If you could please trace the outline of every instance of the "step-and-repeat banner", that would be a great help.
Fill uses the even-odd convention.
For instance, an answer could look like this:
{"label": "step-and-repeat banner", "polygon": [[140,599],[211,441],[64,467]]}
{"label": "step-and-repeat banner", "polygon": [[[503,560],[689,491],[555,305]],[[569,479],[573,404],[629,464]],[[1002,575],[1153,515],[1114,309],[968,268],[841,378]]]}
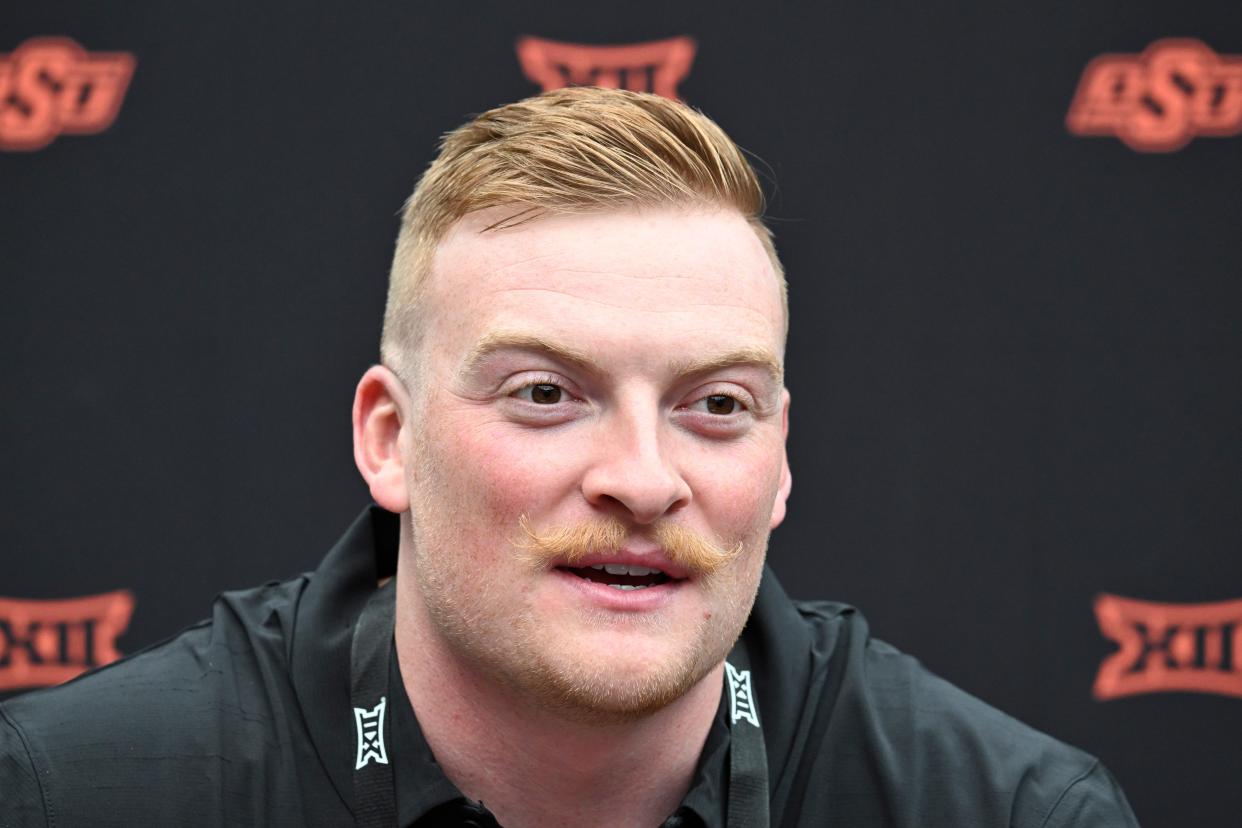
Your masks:
{"label": "step-and-repeat banner", "polygon": [[753,155],[771,194],[769,217],[790,276],[793,495],[788,522],[773,536],[771,559],[795,597],[830,597],[859,605],[875,631],[967,690],[1101,757],[1117,773],[1145,825],[1235,825],[1242,810],[1242,294],[1242,19],[1235,3],[1006,4],[560,4],[509,2],[389,5],[89,3],[19,3],[0,19],[0,448],[8,473],[0,519],[0,695],[60,682],[166,637],[206,614],[213,594],[311,569],[367,498],[352,466],[348,415],[354,381],[374,359],[397,212],[443,132],[488,107],[570,83],[622,87],[682,98],[715,118]]}

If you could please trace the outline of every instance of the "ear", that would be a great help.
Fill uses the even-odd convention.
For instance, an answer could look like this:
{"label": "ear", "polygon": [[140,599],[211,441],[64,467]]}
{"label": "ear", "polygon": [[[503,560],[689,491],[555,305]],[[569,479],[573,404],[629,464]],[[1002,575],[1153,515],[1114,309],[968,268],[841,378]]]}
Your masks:
{"label": "ear", "polygon": [[363,375],[356,389],[352,415],[355,462],[376,503],[391,512],[400,513],[410,508],[405,476],[401,435],[411,408],[404,386],[394,373],[382,365],[374,365]]}
{"label": "ear", "polygon": [[[786,503],[791,491],[792,479],[786,449],[782,446],[782,466],[777,495],[774,502],[770,524],[770,528],[774,529],[782,523],[786,514]],[[789,427],[789,412],[791,400],[789,391],[785,388],[783,395],[782,427],[783,435],[783,444],[787,442]]]}

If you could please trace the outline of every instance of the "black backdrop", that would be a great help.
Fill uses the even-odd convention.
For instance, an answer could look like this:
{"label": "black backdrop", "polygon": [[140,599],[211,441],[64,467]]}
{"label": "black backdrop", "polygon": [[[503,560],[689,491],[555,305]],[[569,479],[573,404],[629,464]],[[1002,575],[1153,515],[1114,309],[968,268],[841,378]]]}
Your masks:
{"label": "black backdrop", "polygon": [[352,463],[347,421],[354,381],[375,357],[396,213],[444,131],[482,109],[536,92],[514,54],[520,35],[585,44],[626,44],[689,35],[698,51],[678,90],[763,160],[775,184],[770,212],[791,283],[792,498],[789,521],[773,537],[771,559],[795,596],[846,599],[865,610],[875,632],[987,701],[1102,757],[1120,779],[1145,825],[1237,825],[1242,807],[1242,699],[1214,693],[1160,693],[1097,701],[1091,691],[1100,662],[1115,648],[1099,631],[1091,606],[1102,591],[1164,603],[1242,598],[1242,442],[1242,325],[1242,137],[1201,137],[1175,153],[1138,153],[1114,138],[1071,136],[1064,120],[1084,66],[1100,53],[1137,53],[1161,37],[1198,37],[1222,55],[1242,53],[1242,6],[1228,2],[925,3],[539,4],[514,0],[451,4],[79,3],[16,4],[0,16],[0,52],[38,36],[70,36],[91,52],[132,52],[138,66],[115,124],[101,135],[61,136],[39,152],[0,152],[0,350],[4,354],[0,446],[8,471],[0,523],[1,594],[51,600],[128,588],[137,604],[119,648],[129,653],[204,615],[214,592],[311,569],[366,499]]}

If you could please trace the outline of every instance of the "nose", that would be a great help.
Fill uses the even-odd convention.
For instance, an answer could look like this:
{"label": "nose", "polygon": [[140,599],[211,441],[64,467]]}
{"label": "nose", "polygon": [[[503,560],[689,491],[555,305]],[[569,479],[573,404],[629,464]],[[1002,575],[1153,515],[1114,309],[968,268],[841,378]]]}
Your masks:
{"label": "nose", "polygon": [[609,514],[641,524],[648,524],[689,504],[692,490],[679,471],[662,442],[658,412],[615,412],[603,421],[595,443],[591,464],[584,474],[581,485],[583,494],[591,505]]}

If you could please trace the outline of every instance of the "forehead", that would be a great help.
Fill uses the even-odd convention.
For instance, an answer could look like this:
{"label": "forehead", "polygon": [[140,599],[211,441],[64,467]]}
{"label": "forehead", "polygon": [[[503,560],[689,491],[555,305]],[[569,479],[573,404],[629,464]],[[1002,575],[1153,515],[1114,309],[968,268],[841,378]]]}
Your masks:
{"label": "forehead", "polygon": [[469,215],[452,227],[436,251],[425,295],[426,344],[458,352],[498,329],[523,331],[569,341],[586,340],[588,346],[625,346],[632,351],[690,347],[761,347],[780,355],[784,323],[779,281],[754,230],[738,212],[729,210],[631,209],[584,215],[543,217],[512,228],[486,230],[515,211],[497,208]]}

